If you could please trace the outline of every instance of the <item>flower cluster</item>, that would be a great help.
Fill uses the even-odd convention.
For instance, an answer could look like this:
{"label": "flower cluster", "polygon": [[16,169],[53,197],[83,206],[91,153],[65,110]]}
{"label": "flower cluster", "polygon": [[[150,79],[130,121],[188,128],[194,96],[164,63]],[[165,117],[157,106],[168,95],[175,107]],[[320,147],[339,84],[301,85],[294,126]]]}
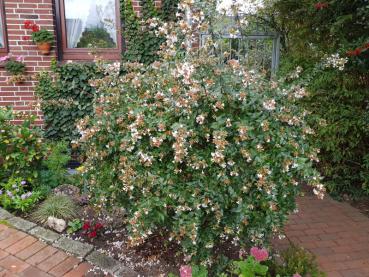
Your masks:
{"label": "flower cluster", "polygon": [[22,56],[18,56],[8,55],[6,56],[4,56],[0,57],[0,62],[6,62],[12,59],[13,59],[18,62],[22,62],[23,61],[23,57]]}
{"label": "flower cluster", "polygon": [[324,67],[327,68],[336,68],[340,70],[341,71],[343,71],[347,62],[348,62],[348,58],[343,58],[337,53],[338,54],[333,54],[325,59],[324,63]]}
{"label": "flower cluster", "polygon": [[318,10],[322,10],[328,8],[329,4],[326,2],[319,2],[315,4],[314,5],[315,9]]}
{"label": "flower cluster", "polygon": [[250,250],[250,255],[254,257],[256,261],[260,262],[265,261],[268,259],[269,255],[268,250],[264,248],[252,247]]}
{"label": "flower cluster", "polygon": [[7,209],[13,209],[17,210],[26,211],[30,207],[36,202],[37,202],[40,196],[39,193],[33,193],[25,180],[23,180],[20,178],[10,178],[7,183],[1,184],[0,182],[0,202],[1,206]]}
{"label": "flower cluster", "polygon": [[40,29],[39,25],[38,25],[31,21],[27,20],[25,21],[24,22],[24,28],[28,30],[32,30],[32,32],[38,32]]}
{"label": "flower cluster", "polygon": [[91,224],[93,223],[87,221],[83,224],[82,229],[84,233],[88,238],[93,239],[97,237],[99,233],[100,232],[101,232],[104,226],[102,225],[104,224],[99,223]]}
{"label": "flower cluster", "polygon": [[319,197],[323,197],[324,188],[321,184],[321,178],[313,166],[317,151],[308,144],[308,138],[312,131],[306,123],[307,113],[294,103],[306,94],[303,88],[289,87],[282,83],[271,82],[256,72],[250,72],[244,63],[234,60],[224,63],[224,59],[204,50],[198,51],[189,47],[195,39],[193,35],[208,24],[202,10],[191,7],[193,1],[182,1],[181,7],[189,7],[193,13],[196,24],[191,28],[182,28],[189,25],[179,17],[178,24],[162,30],[168,39],[162,47],[160,60],[147,67],[136,63],[127,63],[122,66],[128,72],[123,76],[117,76],[113,71],[102,79],[93,82],[100,96],[96,101],[95,116],[86,118],[77,124],[82,137],[78,143],[87,157],[83,174],[88,181],[91,198],[99,206],[121,206],[127,213],[127,225],[131,247],[140,245],[149,237],[159,232],[166,233],[169,240],[180,245],[186,262],[197,260],[207,265],[215,262],[214,248],[219,243],[231,240],[235,244],[253,243],[261,246],[282,228],[289,212],[295,210],[295,199],[299,190],[298,184],[304,182],[312,186]]}

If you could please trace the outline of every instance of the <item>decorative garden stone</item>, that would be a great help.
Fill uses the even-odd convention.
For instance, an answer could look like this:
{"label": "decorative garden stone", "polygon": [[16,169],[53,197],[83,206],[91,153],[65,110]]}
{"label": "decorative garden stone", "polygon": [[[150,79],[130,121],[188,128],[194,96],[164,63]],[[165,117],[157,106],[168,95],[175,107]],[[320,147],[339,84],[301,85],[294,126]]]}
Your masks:
{"label": "decorative garden stone", "polygon": [[60,233],[64,231],[66,229],[67,225],[65,220],[56,218],[54,217],[48,217],[47,223],[50,228]]}

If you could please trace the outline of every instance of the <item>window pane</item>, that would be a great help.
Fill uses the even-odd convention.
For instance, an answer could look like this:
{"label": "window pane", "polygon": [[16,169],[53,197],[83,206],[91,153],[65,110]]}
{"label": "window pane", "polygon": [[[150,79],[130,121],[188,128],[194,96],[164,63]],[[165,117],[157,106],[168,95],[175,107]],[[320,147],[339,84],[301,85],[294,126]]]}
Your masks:
{"label": "window pane", "polygon": [[4,38],[4,29],[2,25],[3,25],[2,22],[2,18],[1,9],[0,12],[0,48],[4,48],[5,47]]}
{"label": "window pane", "polygon": [[117,48],[117,36],[116,9],[115,0],[65,0],[65,11],[67,34],[67,48]]}

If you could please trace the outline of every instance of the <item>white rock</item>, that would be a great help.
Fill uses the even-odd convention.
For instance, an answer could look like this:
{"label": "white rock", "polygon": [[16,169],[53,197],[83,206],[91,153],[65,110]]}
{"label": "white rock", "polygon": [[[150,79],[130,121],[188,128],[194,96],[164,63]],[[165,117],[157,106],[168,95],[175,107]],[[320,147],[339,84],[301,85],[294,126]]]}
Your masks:
{"label": "white rock", "polygon": [[60,233],[64,231],[66,229],[67,225],[65,220],[56,218],[51,216],[49,217],[48,218],[47,223],[50,228]]}

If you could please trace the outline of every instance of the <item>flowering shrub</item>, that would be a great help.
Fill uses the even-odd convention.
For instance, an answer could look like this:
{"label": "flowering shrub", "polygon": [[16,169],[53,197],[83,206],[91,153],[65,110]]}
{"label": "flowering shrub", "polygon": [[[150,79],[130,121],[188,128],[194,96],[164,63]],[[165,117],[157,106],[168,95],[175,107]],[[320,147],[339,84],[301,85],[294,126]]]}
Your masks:
{"label": "flowering shrub", "polygon": [[20,178],[30,183],[37,177],[41,164],[42,159],[46,153],[46,149],[43,144],[43,140],[40,131],[36,128],[32,128],[31,126],[34,120],[33,116],[24,118],[22,125],[15,125],[10,122],[15,118],[12,111],[4,108],[0,109],[0,183],[2,182],[7,183],[9,178]]}
{"label": "flowering shrub", "polygon": [[21,178],[11,178],[5,183],[0,183],[0,206],[6,209],[13,210],[18,210],[24,212],[30,208],[35,205],[40,198],[40,192],[32,192],[29,184]]}
{"label": "flowering shrub", "polygon": [[226,63],[205,51],[188,51],[183,59],[178,56],[186,45],[180,42],[180,36],[192,36],[186,21],[182,20],[178,23],[181,29],[167,30],[167,43],[162,52],[162,60],[145,67],[139,64],[125,64],[126,75],[119,78],[114,70],[104,78],[93,82],[101,96],[96,101],[95,116],[83,119],[78,126],[82,136],[79,142],[87,158],[84,169],[84,176],[88,179],[91,195],[99,206],[119,205],[127,210],[129,238],[132,246],[140,245],[154,233],[165,232],[169,240],[178,243],[182,249],[186,260],[200,261],[207,265],[213,262],[214,248],[217,243],[231,240],[236,244],[262,244],[282,227],[289,213],[295,209],[295,200],[300,182],[305,182],[313,187],[316,194],[322,198],[324,189],[320,182],[320,178],[311,163],[317,159],[317,150],[310,147],[306,142],[308,136],[314,132],[305,124],[306,113],[295,106],[295,99],[303,95],[302,87],[286,87],[276,82],[271,82],[252,72],[234,59]]}
{"label": "flowering shrub", "polygon": [[369,111],[368,106],[369,96],[368,92],[369,82],[369,43],[368,39],[369,25],[368,26],[369,15],[366,1],[319,1],[314,0],[300,1],[291,1],[278,0],[270,1],[264,12],[266,18],[270,18],[274,28],[281,34],[284,54],[279,72],[283,77],[298,66],[303,68],[299,81],[304,80],[304,85],[310,94],[300,102],[301,107],[309,111],[312,115],[310,124],[317,133],[310,142],[322,150],[319,155],[320,162],[318,167],[325,179],[326,186],[329,192],[338,196],[342,195],[355,197],[369,193],[369,150],[368,146],[369,134],[368,121]]}

